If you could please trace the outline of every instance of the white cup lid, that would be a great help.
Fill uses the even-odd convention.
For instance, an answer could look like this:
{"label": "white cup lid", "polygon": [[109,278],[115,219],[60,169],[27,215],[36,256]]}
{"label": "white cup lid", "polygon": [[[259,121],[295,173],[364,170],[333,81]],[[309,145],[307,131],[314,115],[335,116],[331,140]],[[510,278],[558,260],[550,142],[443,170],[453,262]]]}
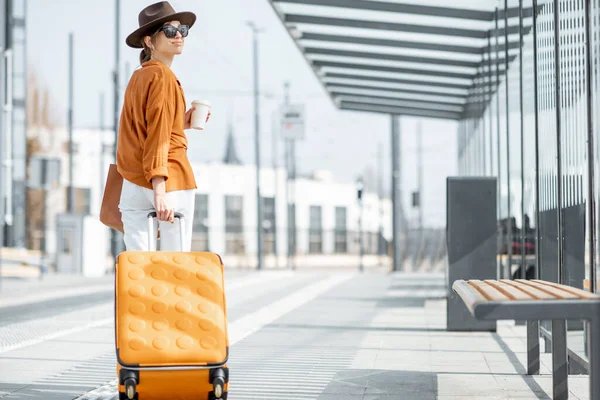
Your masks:
{"label": "white cup lid", "polygon": [[204,105],[210,107],[212,106],[208,100],[195,100],[191,103],[194,105]]}

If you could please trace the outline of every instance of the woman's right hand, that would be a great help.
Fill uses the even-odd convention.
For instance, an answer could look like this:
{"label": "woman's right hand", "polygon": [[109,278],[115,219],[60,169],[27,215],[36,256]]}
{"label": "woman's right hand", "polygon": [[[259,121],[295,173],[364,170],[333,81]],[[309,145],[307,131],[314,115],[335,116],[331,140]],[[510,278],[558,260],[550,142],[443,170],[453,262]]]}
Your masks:
{"label": "woman's right hand", "polygon": [[154,200],[155,210],[157,214],[157,219],[160,221],[166,221],[174,223],[174,209],[169,208],[166,197],[165,190],[166,187],[164,177],[157,177],[152,179],[153,186],[154,192]]}

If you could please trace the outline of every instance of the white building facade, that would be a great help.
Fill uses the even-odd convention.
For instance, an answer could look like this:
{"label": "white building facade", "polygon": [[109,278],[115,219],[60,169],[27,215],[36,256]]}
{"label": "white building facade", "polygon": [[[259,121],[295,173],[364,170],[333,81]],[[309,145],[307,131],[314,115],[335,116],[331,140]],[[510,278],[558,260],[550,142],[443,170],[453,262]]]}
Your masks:
{"label": "white building facade", "polygon": [[[296,255],[288,260],[289,228],[285,169],[262,168],[260,176],[261,196],[263,200],[263,264],[265,268],[286,268],[291,264],[300,268],[311,266],[359,266],[359,243],[358,238],[360,209],[355,184],[336,182],[329,171],[317,171],[310,177],[299,177],[291,184],[296,213]],[[195,216],[187,218],[187,223],[194,223],[193,251],[211,251],[221,255],[227,267],[255,268],[257,260],[257,227],[256,172],[254,165],[232,164],[221,162],[193,164],[197,185]],[[74,134],[73,181],[76,191],[76,213],[99,216],[106,175],[113,158],[111,153],[113,133],[109,131],[77,130]],[[391,202],[388,198],[380,199],[375,193],[363,193],[362,210],[364,265],[388,265],[388,243],[391,239]],[[69,170],[68,155],[65,144],[66,132],[55,132],[44,153],[37,154],[60,159],[61,166],[60,183],[48,191],[46,202],[46,252],[54,255],[61,244],[56,241],[56,215],[66,211]],[[110,258],[109,229],[100,224],[89,234],[94,237],[84,238],[105,246],[109,266],[113,263]]]}

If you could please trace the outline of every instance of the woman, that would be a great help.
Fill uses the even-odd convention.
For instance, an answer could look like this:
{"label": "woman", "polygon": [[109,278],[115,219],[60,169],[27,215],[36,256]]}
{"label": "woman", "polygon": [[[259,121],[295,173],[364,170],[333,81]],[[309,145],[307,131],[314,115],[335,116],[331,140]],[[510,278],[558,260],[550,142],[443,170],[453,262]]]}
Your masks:
{"label": "woman", "polygon": [[[126,90],[122,110],[117,149],[117,169],[124,179],[119,207],[122,214],[126,250],[148,250],[148,229],[147,214],[156,211],[161,233],[161,251],[191,251],[192,223],[196,184],[192,168],[187,156],[187,139],[184,130],[189,129],[193,108],[187,110],[183,91],[177,78],[170,67],[175,56],[182,53],[184,40],[196,20],[195,14],[188,12],[176,13],[168,2],[164,1],[146,7],[139,15],[139,28],[127,37],[126,44],[133,48],[142,48],[140,59],[141,67],[133,73]],[[178,224],[174,224],[174,212],[179,212],[190,222],[185,224],[184,247],[179,246]]]}

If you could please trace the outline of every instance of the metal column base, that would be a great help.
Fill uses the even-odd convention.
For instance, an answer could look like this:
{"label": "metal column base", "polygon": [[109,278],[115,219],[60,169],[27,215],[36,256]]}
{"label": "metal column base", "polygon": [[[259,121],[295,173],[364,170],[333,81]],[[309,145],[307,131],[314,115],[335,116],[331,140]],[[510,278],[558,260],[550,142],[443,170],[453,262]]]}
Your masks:
{"label": "metal column base", "polygon": [[527,375],[538,375],[540,372],[540,346],[539,339],[540,335],[539,328],[539,321],[535,320],[528,320],[527,323]]}
{"label": "metal column base", "polygon": [[568,369],[567,346],[567,337],[566,320],[552,320],[552,360],[553,368],[552,372],[553,376],[553,400],[568,400],[569,395],[568,384]]}
{"label": "metal column base", "polygon": [[600,400],[600,317],[596,317],[591,319],[589,323],[588,336],[589,355],[588,357],[590,364],[589,370],[590,392],[590,400]]}

